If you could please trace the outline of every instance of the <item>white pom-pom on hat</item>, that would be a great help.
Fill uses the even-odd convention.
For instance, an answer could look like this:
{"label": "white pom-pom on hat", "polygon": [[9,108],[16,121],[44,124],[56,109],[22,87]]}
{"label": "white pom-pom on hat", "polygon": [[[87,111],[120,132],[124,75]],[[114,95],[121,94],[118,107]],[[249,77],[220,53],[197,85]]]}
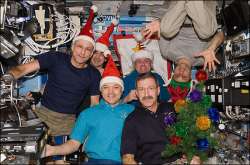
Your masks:
{"label": "white pom-pom on hat", "polygon": [[104,51],[104,56],[107,57],[109,55],[111,55],[111,51],[107,49],[107,50]]}
{"label": "white pom-pom on hat", "polygon": [[91,11],[92,9],[95,14],[98,10],[98,7],[96,5],[92,5],[91,7]]}

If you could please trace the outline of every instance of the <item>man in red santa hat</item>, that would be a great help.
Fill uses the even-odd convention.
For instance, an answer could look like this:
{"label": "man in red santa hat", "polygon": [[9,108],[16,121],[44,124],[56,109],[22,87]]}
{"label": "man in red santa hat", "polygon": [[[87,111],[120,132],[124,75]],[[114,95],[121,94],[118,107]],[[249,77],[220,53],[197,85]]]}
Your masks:
{"label": "man in red santa hat", "polygon": [[96,49],[91,59],[91,65],[92,65],[97,69],[98,69],[101,74],[103,73],[104,69],[104,64],[106,61],[106,57],[104,55],[104,51],[109,49],[110,43],[109,39],[113,32],[114,28],[114,27],[118,25],[118,21],[117,19],[113,19],[110,25],[102,36],[96,40]]}
{"label": "man in red santa hat", "polygon": [[[41,101],[41,106],[35,110],[36,113],[39,118],[48,125],[50,134],[51,136],[55,137],[55,144],[62,144],[62,135],[70,135],[71,129],[75,122],[75,116],[78,112],[78,106],[88,93],[91,99],[91,105],[95,105],[99,103],[99,84],[101,77],[99,72],[92,66],[87,63],[87,62],[91,57],[96,47],[93,35],[92,24],[97,8],[96,6],[92,6],[90,10],[89,18],[79,34],[73,39],[71,48],[72,52],[71,55],[60,52],[48,52],[37,56],[36,60],[29,63],[17,66],[8,71],[9,72],[1,77],[8,82],[18,79],[27,74],[39,70],[44,70],[48,71],[48,78]],[[59,157],[55,163],[62,164],[62,157]]]}
{"label": "man in red santa hat", "polygon": [[65,143],[61,145],[57,146],[46,145],[45,150],[42,156],[63,155],[69,154],[75,152],[79,148],[82,143],[84,143],[84,150],[88,157],[88,161],[85,165],[90,164],[100,165],[107,164],[121,164],[120,148],[121,142],[121,137],[123,125],[125,119],[135,108],[131,105],[122,103],[120,100],[122,93],[124,89],[124,85],[119,72],[112,58],[109,50],[107,50],[103,53],[108,55],[108,62],[105,68],[103,73],[103,77],[100,83],[100,90],[103,98],[98,105],[89,108],[82,112],[81,113],[76,122],[70,136],[71,139]]}

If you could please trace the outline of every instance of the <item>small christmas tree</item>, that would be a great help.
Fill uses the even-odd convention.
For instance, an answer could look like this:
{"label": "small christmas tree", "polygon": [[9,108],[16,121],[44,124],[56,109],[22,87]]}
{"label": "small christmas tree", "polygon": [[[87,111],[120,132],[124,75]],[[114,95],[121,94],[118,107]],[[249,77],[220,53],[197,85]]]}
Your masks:
{"label": "small christmas tree", "polygon": [[205,71],[199,70],[196,74],[196,78],[197,82],[195,86],[189,94],[186,99],[180,99],[176,101],[174,106],[177,113],[177,119],[175,123],[171,125],[167,125],[166,129],[166,133],[169,138],[169,142],[166,147],[164,152],[162,153],[163,157],[169,157],[173,155],[178,153],[182,153],[186,155],[189,163],[194,155],[199,156],[202,161],[206,160],[208,156],[207,153],[216,147],[217,145],[216,139],[213,136],[216,130],[214,124],[219,122],[219,113],[217,109],[211,107],[212,104],[211,97],[205,94],[204,87],[205,87],[204,83],[207,79],[207,75]]}

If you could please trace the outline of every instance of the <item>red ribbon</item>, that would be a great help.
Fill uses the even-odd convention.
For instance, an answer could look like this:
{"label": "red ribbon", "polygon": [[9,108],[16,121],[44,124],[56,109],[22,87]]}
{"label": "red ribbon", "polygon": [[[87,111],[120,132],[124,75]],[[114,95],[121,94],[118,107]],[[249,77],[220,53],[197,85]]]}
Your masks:
{"label": "red ribbon", "polygon": [[185,99],[185,98],[188,94],[189,90],[186,86],[184,89],[181,89],[181,87],[173,88],[172,86],[168,86],[168,90],[171,96],[172,101],[174,104],[177,100],[181,99]]}

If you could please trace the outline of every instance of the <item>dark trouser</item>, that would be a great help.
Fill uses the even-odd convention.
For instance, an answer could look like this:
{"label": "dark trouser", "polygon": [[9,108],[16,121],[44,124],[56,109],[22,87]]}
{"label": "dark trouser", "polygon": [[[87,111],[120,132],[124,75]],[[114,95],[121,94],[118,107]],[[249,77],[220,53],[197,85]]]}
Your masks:
{"label": "dark trouser", "polygon": [[87,162],[82,163],[81,165],[122,165],[122,163],[118,161],[111,160],[105,159],[95,159],[89,158]]}

